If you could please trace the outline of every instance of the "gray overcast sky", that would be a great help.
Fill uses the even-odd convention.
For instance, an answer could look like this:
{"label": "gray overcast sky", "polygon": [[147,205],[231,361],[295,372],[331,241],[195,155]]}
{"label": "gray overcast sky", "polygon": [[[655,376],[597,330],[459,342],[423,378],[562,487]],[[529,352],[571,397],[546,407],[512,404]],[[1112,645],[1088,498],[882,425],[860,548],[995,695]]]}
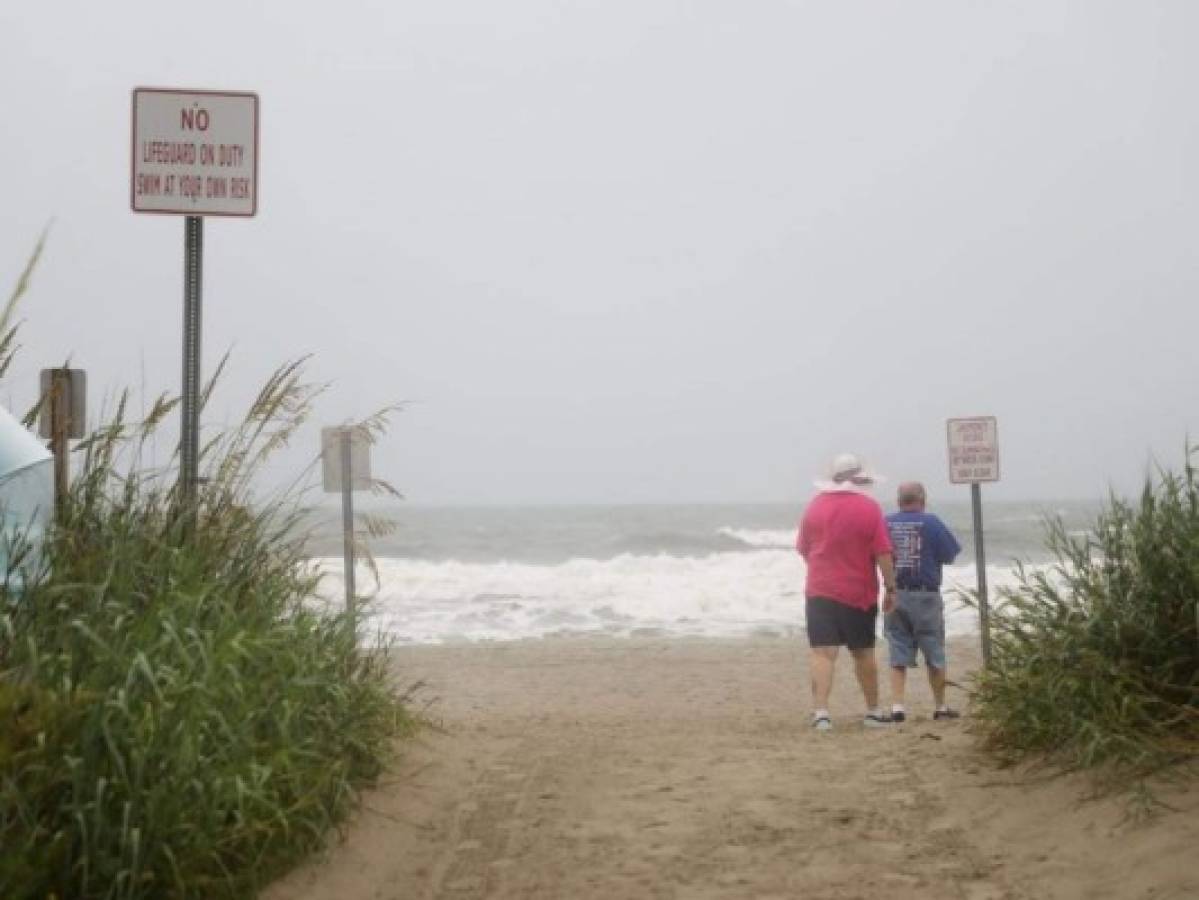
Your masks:
{"label": "gray overcast sky", "polygon": [[[5,3],[0,9],[0,287],[8,291],[44,223],[55,218],[47,253],[25,306],[24,352],[0,399],[25,407],[38,369],[70,355],[90,372],[92,399],[145,378],[150,391],[179,388],[182,220],[128,211],[130,89],[142,85],[259,91],[262,107],[260,216],[251,220],[209,220],[205,233],[205,366],[233,346],[232,375],[205,424],[221,425],[279,361],[313,352],[312,377],[336,382],[320,409],[327,424],[397,399],[414,401],[375,456],[375,468],[417,502],[797,500],[832,453],[854,448],[894,478],[921,477],[946,497],[945,417],[991,413],[999,418],[1004,480],[990,495],[1009,498],[1088,497],[1136,484],[1151,454],[1176,462],[1187,434],[1198,436],[1197,297],[1199,5],[1187,2],[671,2],[660,0],[209,3]],[[278,463],[280,474],[315,452],[316,433]]]}

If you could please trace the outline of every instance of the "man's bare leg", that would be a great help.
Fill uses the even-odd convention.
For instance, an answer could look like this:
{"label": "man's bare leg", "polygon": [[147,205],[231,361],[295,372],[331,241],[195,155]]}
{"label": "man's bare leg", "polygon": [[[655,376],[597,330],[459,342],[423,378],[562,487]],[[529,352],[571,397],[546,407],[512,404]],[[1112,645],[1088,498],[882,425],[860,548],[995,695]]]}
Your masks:
{"label": "man's bare leg", "polygon": [[[891,699],[893,704],[902,708],[905,704],[906,676],[906,668],[901,666],[892,666],[890,669]],[[932,676],[930,669],[930,681]]]}
{"label": "man's bare leg", "polygon": [[928,679],[934,698],[936,709],[941,709],[945,707],[944,699],[946,682],[946,670],[942,668],[938,668],[931,666],[927,666]]}
{"label": "man's bare leg", "polygon": [[878,710],[879,691],[878,674],[874,647],[860,650],[851,650],[855,666],[855,672],[866,702],[868,712]]}
{"label": "man's bare leg", "polygon": [[827,710],[832,684],[835,662],[839,647],[835,646],[828,647],[815,647],[810,649],[810,663],[811,685],[814,710]]}

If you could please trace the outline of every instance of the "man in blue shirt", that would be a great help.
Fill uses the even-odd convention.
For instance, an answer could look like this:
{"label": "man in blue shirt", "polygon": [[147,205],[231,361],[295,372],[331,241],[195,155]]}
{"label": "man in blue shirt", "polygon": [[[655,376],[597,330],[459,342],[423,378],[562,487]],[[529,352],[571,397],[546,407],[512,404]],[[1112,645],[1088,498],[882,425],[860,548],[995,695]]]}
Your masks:
{"label": "man in blue shirt", "polygon": [[900,511],[887,516],[887,524],[893,546],[898,594],[895,609],[885,617],[884,624],[890,654],[893,721],[902,722],[907,718],[904,705],[906,669],[916,667],[918,650],[923,654],[936,707],[933,719],[956,719],[960,714],[945,704],[946,665],[943,602],[940,591],[943,565],[953,562],[961,548],[950,531],[938,517],[925,511],[926,496],[923,484],[908,481],[897,488]]}

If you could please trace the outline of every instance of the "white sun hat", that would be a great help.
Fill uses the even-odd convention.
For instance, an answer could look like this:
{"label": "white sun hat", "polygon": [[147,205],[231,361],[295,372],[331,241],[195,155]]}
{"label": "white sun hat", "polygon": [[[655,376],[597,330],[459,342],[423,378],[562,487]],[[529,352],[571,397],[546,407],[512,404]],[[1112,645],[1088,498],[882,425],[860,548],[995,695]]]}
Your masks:
{"label": "white sun hat", "polygon": [[869,468],[857,455],[850,453],[842,453],[835,457],[830,466],[826,478],[815,481],[815,486],[822,491],[847,491],[868,492],[871,487],[886,480],[883,476]]}

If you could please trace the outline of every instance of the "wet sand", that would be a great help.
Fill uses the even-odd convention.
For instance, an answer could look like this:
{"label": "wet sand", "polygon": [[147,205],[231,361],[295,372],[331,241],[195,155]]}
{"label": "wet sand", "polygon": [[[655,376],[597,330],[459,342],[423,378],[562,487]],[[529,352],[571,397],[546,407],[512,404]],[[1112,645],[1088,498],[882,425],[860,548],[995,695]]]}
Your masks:
{"label": "wet sand", "polygon": [[[1128,797],[1088,800],[1085,780],[999,770],[975,751],[966,721],[935,723],[922,670],[911,674],[908,723],[883,731],[861,728],[861,701],[847,657],[839,660],[832,709],[836,728],[824,734],[812,732],[803,640],[562,639],[503,644],[405,648],[395,654],[402,679],[425,681],[430,717],[439,724],[405,747],[402,758],[326,854],[265,891],[266,900],[334,898],[770,898],[885,898],[889,900],[1053,900],[1057,898],[1199,898],[1199,790],[1167,787],[1171,809],[1146,822],[1132,821]],[[951,677],[961,679],[976,659],[971,646],[958,642],[951,651]],[[966,694],[951,687],[950,702],[967,708]]]}

